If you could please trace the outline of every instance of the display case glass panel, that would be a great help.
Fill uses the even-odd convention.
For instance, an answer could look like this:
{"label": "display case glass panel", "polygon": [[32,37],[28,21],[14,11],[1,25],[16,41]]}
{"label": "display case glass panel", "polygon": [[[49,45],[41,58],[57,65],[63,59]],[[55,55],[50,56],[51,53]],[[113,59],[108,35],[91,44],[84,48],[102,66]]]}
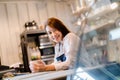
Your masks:
{"label": "display case glass panel", "polygon": [[[80,48],[77,56],[77,60],[75,68],[75,74],[72,79],[75,80],[120,80],[120,25],[119,27],[120,21],[119,23],[120,19],[119,17],[120,15],[117,11],[116,13],[116,17],[112,19],[110,16],[106,14],[102,15],[102,18],[98,20],[94,17],[95,18],[91,20],[91,22],[95,19],[96,19],[97,23],[94,26],[89,24],[90,22],[88,22],[88,25],[86,31],[84,30],[82,35],[80,35],[81,41]],[[107,13],[110,14],[114,14],[112,13]],[[103,20],[106,19],[106,21]],[[116,21],[117,19],[117,23]],[[105,17],[106,16],[108,17]],[[112,20],[112,23],[111,21]]]}

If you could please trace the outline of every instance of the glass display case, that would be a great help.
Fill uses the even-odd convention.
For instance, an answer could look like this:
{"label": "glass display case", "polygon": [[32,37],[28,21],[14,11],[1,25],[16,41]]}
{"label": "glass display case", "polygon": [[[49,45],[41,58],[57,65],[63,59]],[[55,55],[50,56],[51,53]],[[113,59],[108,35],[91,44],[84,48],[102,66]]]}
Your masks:
{"label": "glass display case", "polygon": [[[81,49],[80,50],[80,54],[78,56],[76,68],[75,75],[73,78],[73,80],[120,80],[120,25],[116,27],[115,23],[113,24],[107,25],[91,31],[84,34],[83,35],[81,38],[82,40],[81,39],[82,44],[80,45]],[[120,21],[119,23],[120,24]]]}
{"label": "glass display case", "polygon": [[[115,10],[111,10],[112,9],[112,7],[109,12],[107,7],[104,11],[98,12],[97,15],[87,16],[88,22],[86,27],[83,31],[83,34],[80,36],[81,40],[80,49],[79,53],[77,57],[77,61],[76,66],[75,75],[72,75],[72,80],[120,80],[120,44],[120,21],[119,6],[120,2],[117,2],[118,6]],[[111,7],[112,5],[109,5],[109,9]],[[114,17],[110,16],[113,15],[114,15]]]}

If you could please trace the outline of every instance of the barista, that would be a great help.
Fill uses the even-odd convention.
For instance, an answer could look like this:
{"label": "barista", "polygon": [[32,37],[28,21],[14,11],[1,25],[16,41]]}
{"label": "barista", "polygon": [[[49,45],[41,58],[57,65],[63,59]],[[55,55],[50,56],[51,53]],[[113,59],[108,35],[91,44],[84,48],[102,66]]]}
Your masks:
{"label": "barista", "polygon": [[45,24],[45,28],[47,32],[50,39],[55,42],[55,53],[54,62],[51,64],[47,65],[41,60],[34,61],[30,62],[30,68],[32,72],[47,71],[63,70],[64,70],[68,69],[73,68],[74,64],[75,64],[76,58],[78,51],[79,44],[80,42],[80,38],[73,33],[69,31],[63,23],[63,21],[62,23],[59,19],[52,17],[53,18],[49,18]]}

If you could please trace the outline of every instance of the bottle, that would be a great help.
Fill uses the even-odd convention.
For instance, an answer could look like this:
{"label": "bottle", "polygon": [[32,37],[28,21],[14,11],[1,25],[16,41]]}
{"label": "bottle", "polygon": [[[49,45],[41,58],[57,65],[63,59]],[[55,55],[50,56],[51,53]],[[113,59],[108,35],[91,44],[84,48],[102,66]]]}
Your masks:
{"label": "bottle", "polygon": [[39,50],[37,46],[35,49],[34,47],[31,51],[31,60],[37,60],[41,58],[41,55]]}
{"label": "bottle", "polygon": [[41,59],[41,54],[38,47],[36,47],[36,57],[37,59]]}

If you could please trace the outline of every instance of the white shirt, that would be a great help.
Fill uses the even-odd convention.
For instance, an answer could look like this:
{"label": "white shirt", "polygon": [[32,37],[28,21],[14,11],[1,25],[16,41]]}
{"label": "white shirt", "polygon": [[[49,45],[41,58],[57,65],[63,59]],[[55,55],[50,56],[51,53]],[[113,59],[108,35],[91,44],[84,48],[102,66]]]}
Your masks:
{"label": "white shirt", "polygon": [[[54,61],[53,65],[54,65],[56,70],[62,70],[66,69],[71,68],[74,66],[76,59],[76,57],[77,55],[80,42],[80,38],[73,33],[69,33],[62,39],[64,40],[59,43],[61,44],[57,43],[55,46],[55,54]],[[65,54],[66,60],[63,62],[59,61],[58,62],[56,58],[60,56],[60,55],[64,54]]]}

